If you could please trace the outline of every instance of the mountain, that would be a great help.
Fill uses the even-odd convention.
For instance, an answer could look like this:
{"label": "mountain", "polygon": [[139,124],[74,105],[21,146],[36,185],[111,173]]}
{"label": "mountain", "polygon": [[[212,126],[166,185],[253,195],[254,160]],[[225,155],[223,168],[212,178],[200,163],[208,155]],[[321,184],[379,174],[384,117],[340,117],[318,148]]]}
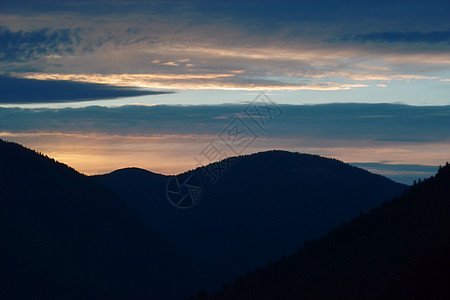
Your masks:
{"label": "mountain", "polygon": [[185,295],[191,286],[197,285],[194,274],[168,241],[142,221],[138,215],[113,192],[91,178],[79,173],[67,166],[17,144],[0,140],[0,299],[179,299],[180,295]]}
{"label": "mountain", "polygon": [[180,190],[180,195],[190,192],[202,195],[196,205],[187,209],[178,209],[168,201],[168,195],[172,200],[176,195],[165,191],[178,189],[172,177],[156,174],[140,169],[124,169],[94,178],[118,193],[150,226],[162,234],[179,249],[185,259],[200,269],[204,276],[202,285],[211,290],[218,288],[220,282],[279,258],[284,254],[293,252],[309,239],[321,236],[344,221],[348,221],[362,211],[366,211],[402,193],[407,187],[383,177],[335,160],[318,156],[280,151],[270,151],[250,155],[231,158],[181,174],[176,177],[180,184],[189,179],[195,183],[184,186],[185,191]]}
{"label": "mountain", "polygon": [[414,185],[409,191],[376,209],[360,216],[332,231],[320,239],[308,242],[300,250],[289,256],[235,279],[233,283],[223,284],[221,292],[209,296],[202,290],[190,300],[232,300],[309,299],[450,299],[450,168],[448,164],[441,168],[436,176]]}

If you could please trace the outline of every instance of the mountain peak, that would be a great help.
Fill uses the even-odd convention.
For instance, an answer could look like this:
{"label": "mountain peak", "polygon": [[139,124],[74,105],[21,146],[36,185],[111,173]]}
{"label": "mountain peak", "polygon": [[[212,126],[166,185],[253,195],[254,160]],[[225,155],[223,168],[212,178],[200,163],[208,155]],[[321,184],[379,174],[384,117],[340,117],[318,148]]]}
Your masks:
{"label": "mountain peak", "polygon": [[307,242],[297,251],[291,254],[237,278],[233,282],[223,283],[221,291],[210,296],[201,290],[196,297],[189,299],[268,299],[363,299],[450,299],[449,277],[450,261],[448,255],[450,248],[450,218],[450,167],[447,163],[435,176],[417,183],[401,196],[383,204],[367,213],[362,213],[349,222],[344,224],[318,239],[313,239]]}
{"label": "mountain peak", "polygon": [[170,178],[165,176],[149,176],[144,172],[125,173],[121,172],[94,177],[115,191],[152,227],[170,239],[193,264],[201,267],[207,275],[205,281],[206,285],[213,288],[215,283],[278,258],[284,253],[293,251],[308,239],[320,236],[343,221],[348,220],[362,211],[366,211],[402,193],[406,187],[383,177],[333,159],[312,155],[279,150],[274,150],[229,158],[177,175],[177,181],[182,183],[193,175],[198,179],[201,198],[196,205],[188,209],[178,209],[169,202],[168,185]]}
{"label": "mountain peak", "polygon": [[124,168],[118,169],[106,174],[101,174],[103,175],[107,175],[124,174],[132,176],[133,175],[148,175],[161,176],[165,176],[165,175],[158,173],[153,172],[148,170],[137,167],[128,167]]}

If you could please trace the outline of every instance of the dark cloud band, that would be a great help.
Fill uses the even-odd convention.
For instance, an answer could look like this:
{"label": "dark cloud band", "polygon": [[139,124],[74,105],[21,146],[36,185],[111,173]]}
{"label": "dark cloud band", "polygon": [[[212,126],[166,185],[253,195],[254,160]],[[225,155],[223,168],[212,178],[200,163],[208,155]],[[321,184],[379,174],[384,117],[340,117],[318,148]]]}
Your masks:
{"label": "dark cloud band", "polygon": [[351,36],[345,36],[340,39],[344,42],[349,41],[364,42],[387,43],[427,43],[429,44],[446,43],[450,44],[450,31],[417,32],[394,32],[391,31],[387,32],[374,32],[366,34],[362,34]]}
{"label": "dark cloud band", "polygon": [[17,78],[0,75],[0,103],[6,104],[17,103],[43,103],[56,102],[83,101],[115,98],[162,94],[168,92],[159,92],[127,87],[120,87],[102,84],[85,83],[79,82],[51,80],[41,80]]}
{"label": "dark cloud band", "polygon": [[[449,140],[450,124],[450,106],[428,106],[424,107],[390,104],[364,104],[349,103],[345,104],[301,105],[280,105],[284,113],[282,117],[266,120],[270,125],[264,133],[257,127],[254,131],[265,136],[280,138],[314,138],[329,142],[334,141],[370,140],[379,143],[407,143],[424,144]],[[122,135],[141,135],[145,136],[173,134],[178,135],[216,135],[237,118],[244,122],[249,121],[244,113],[245,105],[208,105],[176,106],[162,105],[150,106],[128,105],[119,107],[102,107],[94,106],[76,109],[34,109],[0,108],[0,131],[21,132],[32,132],[36,130],[47,132],[55,130],[67,133],[104,133]],[[250,120],[248,125],[253,126]]]}

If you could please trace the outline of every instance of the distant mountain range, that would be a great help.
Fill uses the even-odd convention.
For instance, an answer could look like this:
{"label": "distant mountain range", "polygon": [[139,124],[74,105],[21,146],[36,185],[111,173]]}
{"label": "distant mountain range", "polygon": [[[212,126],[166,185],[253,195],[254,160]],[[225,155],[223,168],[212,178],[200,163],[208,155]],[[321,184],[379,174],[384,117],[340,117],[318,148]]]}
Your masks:
{"label": "distant mountain range", "polygon": [[124,203],[116,194],[94,180],[78,173],[69,167],[17,144],[0,141],[0,299],[179,299],[197,284],[194,272],[180,257],[174,247],[160,234],[148,227],[129,206]]}
{"label": "distant mountain range", "polygon": [[[312,155],[278,151],[271,151],[231,158],[181,174],[175,177],[166,176],[135,168],[118,170],[109,174],[90,177],[80,174],[71,168],[52,159],[16,144],[0,141],[0,299],[182,299],[203,287],[211,292],[219,291],[221,283],[294,252],[307,241],[321,236],[357,215],[403,193],[409,187],[336,160]],[[193,207],[180,209],[168,200],[184,200],[183,195],[199,200]],[[181,185],[189,178],[190,185]],[[224,285],[225,291],[232,285]],[[209,172],[214,170],[215,178]]]}
{"label": "distant mountain range", "polygon": [[209,295],[202,289],[191,300],[229,300],[328,299],[450,299],[450,168],[448,164],[439,170],[436,176],[414,185],[409,191],[378,208],[372,210],[333,230],[318,240],[311,240],[296,252],[262,268],[258,268],[223,285],[221,292]]}
{"label": "distant mountain range", "polygon": [[[361,211],[366,211],[402,193],[406,186],[339,161],[313,155],[294,153],[283,151],[269,151],[251,155],[231,158],[218,163],[193,170],[177,176],[180,184],[190,177],[201,183],[201,198],[197,205],[188,209],[179,209],[169,203],[166,191],[171,177],[153,173],[140,169],[124,169],[94,178],[119,194],[125,202],[133,208],[149,226],[159,232],[173,244],[188,262],[197,267],[203,276],[200,283],[211,290],[217,289],[220,282],[268,263],[296,250],[307,240],[319,237],[343,222],[351,219]],[[220,175],[216,170],[221,167]]]}

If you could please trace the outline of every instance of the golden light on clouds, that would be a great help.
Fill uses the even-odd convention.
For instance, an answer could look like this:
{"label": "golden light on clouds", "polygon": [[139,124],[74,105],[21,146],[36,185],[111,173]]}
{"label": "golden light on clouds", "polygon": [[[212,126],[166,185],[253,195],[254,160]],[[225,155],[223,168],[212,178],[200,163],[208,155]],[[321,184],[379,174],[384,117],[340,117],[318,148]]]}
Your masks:
{"label": "golden light on clouds", "polygon": [[232,78],[245,72],[241,70],[236,70],[229,73],[215,74],[68,74],[46,73],[30,73],[13,74],[22,78],[42,80],[65,80],[70,81],[132,87],[155,89],[205,90],[213,89],[222,90],[254,90],[258,91],[283,90],[289,91],[302,90],[320,90],[327,91],[346,90],[356,88],[367,87],[370,85],[362,84],[345,84],[330,82],[319,82],[306,84],[302,83],[294,84],[280,84],[250,83],[227,81],[225,79]]}

